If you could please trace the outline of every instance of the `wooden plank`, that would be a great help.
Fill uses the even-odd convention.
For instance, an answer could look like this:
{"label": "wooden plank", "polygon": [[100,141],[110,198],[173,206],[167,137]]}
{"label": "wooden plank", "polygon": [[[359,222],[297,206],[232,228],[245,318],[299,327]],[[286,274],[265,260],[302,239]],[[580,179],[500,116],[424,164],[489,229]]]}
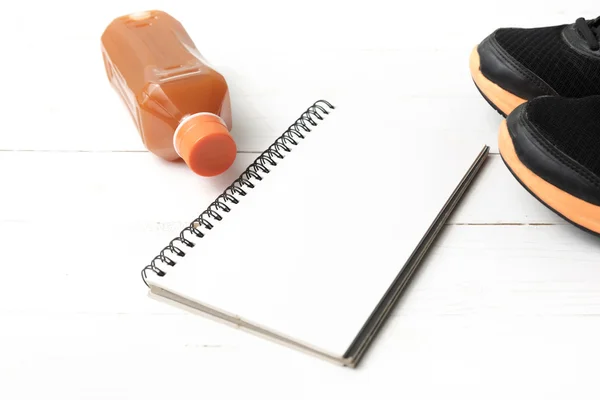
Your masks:
{"label": "wooden plank", "polygon": [[[243,53],[223,61],[226,65],[221,69],[230,83],[234,118],[233,135],[240,151],[262,151],[287,129],[306,108],[319,99],[339,99],[360,97],[357,101],[371,101],[368,97],[362,98],[361,93],[370,93],[379,101],[392,102],[397,105],[398,113],[396,121],[390,128],[399,134],[448,135],[489,144],[496,152],[496,136],[500,119],[479,96],[467,74],[462,80],[454,77],[464,75],[463,63],[454,63],[440,71],[436,71],[435,63],[438,58],[458,58],[454,49],[441,52],[420,50],[412,53],[425,64],[406,62],[405,51],[364,51],[340,50],[314,51],[305,57],[307,65],[298,65],[296,52],[292,51],[258,55],[259,61],[248,64],[247,60],[252,55]],[[59,48],[46,46],[42,43],[32,43],[30,48],[13,49],[16,56],[25,58],[31,50],[41,57],[50,58],[56,53],[68,57],[73,48],[79,48],[75,62],[84,62],[89,68],[66,72],[62,65],[54,64],[48,67],[48,74],[57,78],[45,84],[45,90],[59,95],[56,101],[40,103],[33,117],[29,105],[32,96],[26,91],[12,91],[11,100],[15,106],[5,128],[16,133],[0,137],[0,150],[12,149],[25,150],[146,151],[130,116],[116,93],[109,87],[98,52],[97,45],[84,40],[71,39],[62,42]],[[35,74],[35,66],[10,65],[12,75],[21,76]],[[65,80],[86,82],[69,91],[70,99],[59,100]],[[420,72],[431,76],[427,84],[414,79]],[[468,49],[459,55],[467,61]],[[355,59],[351,68],[346,65],[348,59]],[[373,74],[373,65],[378,65],[378,72]]]}
{"label": "wooden plank", "polygon": [[[55,105],[50,105],[37,111],[36,119],[32,119],[24,108],[14,112],[15,124],[26,121],[27,131],[17,135],[3,135],[0,139],[0,150],[105,151],[127,151],[142,152],[146,151],[126,110],[115,93],[106,88],[98,88],[97,97],[102,109],[91,114],[86,103]],[[407,133],[433,136],[437,134],[455,136],[463,140],[471,140],[490,145],[492,152],[497,152],[496,136],[501,119],[478,95],[470,94],[459,101],[446,97],[419,97],[407,95],[394,99],[398,109],[397,121],[389,129],[400,134]],[[294,87],[282,86],[286,92],[247,95],[239,93],[239,86],[232,89],[232,105],[235,120],[232,133],[240,152],[262,152],[293,123],[308,107],[321,98],[331,99],[327,92],[337,98],[341,97],[340,92],[332,88],[320,90],[300,90],[301,83],[295,83]],[[25,104],[28,99],[16,99],[15,101]],[[465,109],[473,110],[473,114],[465,114]],[[49,131],[49,125],[58,127]],[[8,127],[16,131],[17,125]],[[372,83],[379,86],[383,83]],[[364,116],[370,118],[377,116]]]}
{"label": "wooden plank", "polygon": [[[223,175],[213,179],[196,176],[189,171],[184,163],[167,163],[147,153],[102,153],[0,152],[0,187],[4,188],[0,201],[0,220],[56,220],[81,221],[89,219],[114,222],[125,221],[137,221],[175,224],[179,226],[189,222],[203,210],[256,158],[258,154],[239,154],[234,166]],[[503,164],[499,156],[491,156],[462,203],[451,219],[451,223],[465,224],[474,223],[564,223],[533,198],[515,181]]]}
{"label": "wooden plank", "polygon": [[414,292],[409,296],[410,300],[400,309],[399,314],[454,315],[467,315],[477,318],[499,318],[520,316],[544,317],[584,315],[594,317],[600,316],[600,269],[596,268],[600,260],[600,243],[596,237],[569,225],[531,226],[453,226],[448,228],[430,255],[419,279],[413,287]]}
{"label": "wooden plank", "polygon": [[215,178],[204,178],[191,173],[184,163],[166,163],[148,153],[90,153],[0,152],[1,183],[4,195],[0,198],[0,220],[82,221],[87,220],[116,222],[120,221],[171,222],[183,223],[191,221],[202,211],[256,158],[257,154],[242,154],[234,165],[224,174]]}
{"label": "wooden plank", "polygon": [[[600,250],[597,239],[568,226],[452,226],[446,231],[360,368],[356,372],[335,366],[160,302],[148,299],[136,272],[144,247],[150,248],[155,241],[143,225],[92,226],[66,239],[61,236],[73,227],[74,221],[58,226],[45,226],[41,223],[1,223],[0,239],[3,244],[3,280],[6,284],[0,294],[0,317],[4,323],[0,335],[0,376],[7,380],[0,387],[0,394],[18,393],[28,395],[59,392],[69,377],[64,399],[88,397],[94,392],[110,393],[119,398],[139,390],[154,399],[166,394],[207,393],[218,399],[262,390],[268,398],[296,386],[301,375],[303,390],[290,392],[290,398],[312,398],[319,393],[359,399],[372,392],[380,396],[400,390],[395,376],[409,377],[400,389],[413,398],[428,398],[448,392],[475,400],[501,376],[513,386],[498,388],[498,398],[519,386],[522,393],[547,393],[553,399],[572,386],[592,390],[594,367],[600,351],[597,341],[600,330]],[[39,385],[23,385],[34,376]],[[223,389],[232,378],[239,384]],[[263,389],[265,375],[272,383]],[[202,385],[194,377],[202,376]]]}
{"label": "wooden plank", "polygon": [[[36,316],[21,318],[2,316],[12,331],[23,335],[2,335],[0,371],[3,381],[0,392],[5,398],[20,399],[33,398],[43,394],[60,394],[63,399],[99,398],[110,394],[111,398],[130,399],[132,392],[152,400],[174,396],[179,399],[196,399],[199,393],[218,399],[240,398],[256,393],[267,399],[275,398],[308,399],[322,396],[361,399],[370,394],[382,398],[394,398],[400,393],[415,399],[447,398],[478,399],[491,387],[498,386],[488,398],[497,399],[508,398],[516,390],[530,398],[562,399],[573,393],[580,399],[595,391],[594,366],[600,354],[597,344],[598,322],[596,318],[528,318],[508,320],[449,318],[441,319],[404,319],[385,330],[385,336],[359,370],[343,369],[267,343],[249,341],[233,346],[213,344],[198,345],[195,336],[203,330],[159,316],[138,318],[129,316],[48,318]],[[507,385],[497,385],[499,375]]]}
{"label": "wooden plank", "polygon": [[[151,7],[168,11],[180,19],[193,38],[202,43],[202,47],[212,47],[214,41],[223,49],[263,48],[278,49],[287,47],[299,49],[310,47],[325,48],[338,48],[348,46],[355,48],[396,48],[409,45],[418,33],[419,38],[430,39],[437,36],[440,40],[427,42],[413,40],[414,46],[439,48],[456,45],[456,38],[468,38],[472,35],[480,36],[499,26],[535,26],[566,23],[582,15],[593,15],[595,11],[591,2],[580,2],[568,5],[558,0],[546,1],[547,7],[541,9],[533,3],[525,3],[518,0],[508,0],[505,7],[500,7],[484,18],[472,18],[470,4],[464,1],[454,3],[436,2],[434,7],[431,3],[419,2],[401,4],[392,12],[385,12],[390,6],[385,0],[372,0],[367,8],[358,3],[344,5],[345,19],[339,19],[339,4],[333,1],[306,0],[301,7],[295,7],[293,12],[275,0],[255,0],[252,4],[234,0],[224,0],[211,5],[208,9],[213,15],[226,15],[229,26],[240,29],[221,29],[223,21],[218,18],[207,19],[198,24],[196,11],[205,9],[196,4],[176,3],[165,0],[154,0]],[[80,19],[68,18],[71,14],[47,18],[56,10],[49,4],[36,5],[36,13],[32,13],[28,3],[16,4],[11,11],[11,17],[0,29],[3,34],[18,34],[19,38],[37,38],[47,41],[54,37],[97,40],[99,35],[112,18],[132,12],[148,9],[148,3],[140,0],[130,0],[98,6],[73,3],[68,0],[58,0],[52,4],[68,6],[75,14],[85,17]],[[26,28],[34,26],[47,35],[36,35]],[[361,18],[367,29],[356,29],[356,22]],[[425,25],[415,16],[428,14]],[[511,7],[520,7],[524,13],[513,13]],[[309,39],[318,39],[313,43],[306,43]],[[433,6],[438,12],[430,13]],[[447,23],[450,16],[454,24]],[[444,21],[442,32],[438,29]]]}
{"label": "wooden plank", "polygon": [[[431,317],[458,315],[477,317],[497,313],[499,317],[516,315],[545,316],[576,315],[600,315],[600,271],[596,268],[600,255],[600,247],[596,238],[569,225],[533,226],[529,225],[503,226],[449,226],[430,255],[407,304],[399,310],[401,315],[419,315]],[[174,309],[147,300],[139,272],[180,228],[175,226],[163,224],[97,222],[93,220],[48,222],[41,219],[35,222],[1,222],[0,227],[0,241],[3,245],[3,276],[6,282],[20,282],[37,295],[30,298],[21,285],[7,285],[0,294],[0,313],[87,313],[91,314],[124,313],[173,313]]]}

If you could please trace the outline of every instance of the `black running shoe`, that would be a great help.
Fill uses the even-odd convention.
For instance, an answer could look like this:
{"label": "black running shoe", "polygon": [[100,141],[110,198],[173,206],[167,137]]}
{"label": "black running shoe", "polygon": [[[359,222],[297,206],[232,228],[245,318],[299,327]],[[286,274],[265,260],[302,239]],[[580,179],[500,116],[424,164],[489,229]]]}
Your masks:
{"label": "black running shoe", "polygon": [[536,97],[546,95],[578,98],[600,94],[600,17],[593,20],[578,19],[574,24],[529,29],[505,28],[496,30],[473,50],[470,60],[470,68],[473,79],[480,91],[492,106],[503,115],[507,115],[519,105]]}
{"label": "black running shoe", "polygon": [[600,234],[600,96],[593,96],[579,99],[550,96],[542,96],[517,107],[501,125],[499,139],[499,151],[506,165],[521,184],[544,204],[570,222],[593,233]]}

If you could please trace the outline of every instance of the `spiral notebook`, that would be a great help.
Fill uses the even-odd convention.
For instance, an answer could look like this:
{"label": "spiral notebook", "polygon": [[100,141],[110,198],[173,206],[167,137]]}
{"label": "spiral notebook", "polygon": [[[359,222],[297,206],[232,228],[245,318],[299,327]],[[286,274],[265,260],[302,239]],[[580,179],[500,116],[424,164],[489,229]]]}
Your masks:
{"label": "spiral notebook", "polygon": [[446,135],[437,137],[420,136],[418,132],[402,129],[402,117],[392,108],[387,110],[378,105],[371,110],[346,104],[320,100],[312,105],[221,194],[143,269],[142,276],[152,293],[263,337],[345,366],[355,367],[380,329],[429,248],[486,159],[489,147]]}

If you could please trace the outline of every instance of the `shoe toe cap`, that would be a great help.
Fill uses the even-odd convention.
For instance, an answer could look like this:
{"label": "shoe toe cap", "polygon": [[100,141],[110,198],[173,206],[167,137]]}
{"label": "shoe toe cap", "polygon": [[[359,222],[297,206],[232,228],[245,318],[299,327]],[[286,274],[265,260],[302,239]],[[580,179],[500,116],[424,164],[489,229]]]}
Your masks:
{"label": "shoe toe cap", "polygon": [[532,121],[529,111],[530,107],[543,107],[545,102],[558,101],[561,99],[543,96],[517,107],[508,117],[506,121],[509,134],[518,158],[527,168],[547,182],[574,196],[594,205],[600,206],[600,179],[555,146],[547,138],[547,133],[540,129],[536,121]]}

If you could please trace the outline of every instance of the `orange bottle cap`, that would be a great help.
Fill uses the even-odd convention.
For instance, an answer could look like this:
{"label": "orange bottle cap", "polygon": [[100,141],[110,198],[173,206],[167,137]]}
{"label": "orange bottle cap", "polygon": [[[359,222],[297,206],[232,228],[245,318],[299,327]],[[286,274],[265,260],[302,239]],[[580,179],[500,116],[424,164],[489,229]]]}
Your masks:
{"label": "orange bottle cap", "polygon": [[186,163],[192,171],[199,175],[208,177],[218,175],[226,171],[233,163],[236,157],[237,149],[235,142],[230,134],[226,125],[220,117],[211,113],[199,113],[188,117],[182,121],[175,132],[173,140],[175,149],[179,155]]}

